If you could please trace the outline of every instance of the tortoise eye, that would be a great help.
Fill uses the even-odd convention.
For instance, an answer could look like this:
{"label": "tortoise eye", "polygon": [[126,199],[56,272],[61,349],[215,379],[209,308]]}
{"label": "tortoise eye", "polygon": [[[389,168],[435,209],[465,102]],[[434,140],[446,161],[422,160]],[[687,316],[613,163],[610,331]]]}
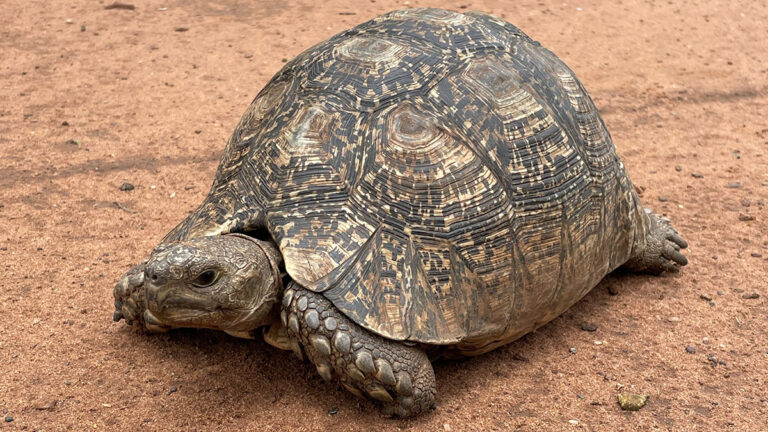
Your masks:
{"label": "tortoise eye", "polygon": [[199,274],[192,284],[197,287],[201,288],[205,288],[210,286],[214,284],[218,278],[218,273],[214,270],[207,270]]}

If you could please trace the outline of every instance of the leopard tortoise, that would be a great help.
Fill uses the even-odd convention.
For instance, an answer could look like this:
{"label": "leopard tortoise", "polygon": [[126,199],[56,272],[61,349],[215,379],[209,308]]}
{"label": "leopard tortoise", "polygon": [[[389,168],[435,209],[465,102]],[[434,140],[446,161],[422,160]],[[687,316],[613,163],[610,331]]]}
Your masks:
{"label": "leopard tortoise", "polygon": [[220,329],[238,337],[260,337],[313,363],[324,380],[337,380],[354,395],[373,398],[390,414],[410,417],[434,405],[435,379],[430,359],[479,355],[514,340],[559,316],[617,267],[656,274],[677,269],[688,262],[679,250],[688,246],[667,221],[643,208],[595,105],[571,70],[556,56],[509,23],[481,12],[457,13],[439,9],[410,9],[391,12],[341,33],[305,51],[278,72],[252,102],[229,140],[210,192],[201,205],[165,237],[146,262],[128,271],[115,286],[115,318],[156,332],[183,327]]}

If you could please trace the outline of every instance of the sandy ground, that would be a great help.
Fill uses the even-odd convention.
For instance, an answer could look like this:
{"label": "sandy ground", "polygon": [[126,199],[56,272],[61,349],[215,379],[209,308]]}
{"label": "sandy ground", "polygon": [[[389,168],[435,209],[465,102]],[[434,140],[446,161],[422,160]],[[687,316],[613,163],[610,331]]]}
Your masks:
{"label": "sandy ground", "polygon": [[[312,366],[257,341],[246,341],[207,331],[181,331],[161,336],[144,336],[111,321],[113,281],[143,258],[160,238],[202,200],[212,180],[220,152],[249,101],[283,63],[311,45],[353,25],[409,3],[380,0],[352,2],[198,0],[136,1],[136,10],[105,10],[106,1],[55,2],[6,0],[0,5],[0,296],[0,430],[331,430],[712,431],[765,431],[768,424],[768,346],[766,301],[768,287],[768,9],[763,2],[735,1],[472,1],[410,1],[410,6],[438,5],[456,10],[479,9],[505,17],[566,60],[589,89],[646,204],[669,216],[690,243],[690,264],[680,275],[661,277],[611,275],[568,312],[540,330],[490,354],[465,361],[437,363],[438,395],[436,410],[413,420],[382,419],[375,407],[321,381]],[[638,412],[622,412],[615,399],[622,389],[651,395],[647,406]],[[118,190],[123,181],[137,186],[132,192]],[[597,325],[595,333],[581,330],[583,322]]]}

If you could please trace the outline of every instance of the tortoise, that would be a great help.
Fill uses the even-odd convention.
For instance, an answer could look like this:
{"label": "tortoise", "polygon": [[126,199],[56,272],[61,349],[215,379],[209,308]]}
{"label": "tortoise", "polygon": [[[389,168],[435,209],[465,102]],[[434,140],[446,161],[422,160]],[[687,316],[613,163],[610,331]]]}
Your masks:
{"label": "tortoise", "polygon": [[146,262],[128,271],[115,286],[115,319],[156,332],[185,327],[218,329],[239,337],[263,337],[270,345],[290,350],[313,363],[322,379],[336,380],[354,395],[378,401],[386,414],[413,416],[433,406],[436,386],[431,360],[479,355],[511,342],[554,319],[590,291],[605,275],[621,266],[633,271],[657,274],[688,264],[680,250],[688,246],[668,220],[643,208],[595,105],[574,73],[555,55],[504,20],[479,12],[458,13],[440,9],[407,9],[390,12],[330,38],[289,61],[258,94],[241,119],[227,145],[210,192],[199,207],[165,236]]}

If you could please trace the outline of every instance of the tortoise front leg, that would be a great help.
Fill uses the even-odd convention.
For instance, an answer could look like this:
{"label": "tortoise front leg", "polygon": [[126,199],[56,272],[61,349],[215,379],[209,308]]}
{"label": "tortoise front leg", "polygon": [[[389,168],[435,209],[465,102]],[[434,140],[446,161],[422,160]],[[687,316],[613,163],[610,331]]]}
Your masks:
{"label": "tortoise front leg", "polygon": [[333,304],[322,295],[307,290],[291,282],[284,292],[281,318],[293,343],[295,352],[302,358],[302,350],[316,367],[323,380],[331,381],[335,376],[347,390],[362,398],[369,397],[381,402],[385,413],[405,417],[413,416],[433,406],[436,391],[434,373],[431,363],[423,350],[383,338],[360,327],[337,310]]}
{"label": "tortoise front leg", "polygon": [[144,328],[153,332],[164,332],[171,328],[158,322],[150,321],[152,317],[145,314],[147,307],[144,284],[145,268],[146,261],[132,268],[124,274],[116,284],[113,291],[115,311],[113,313],[113,319],[116,323],[121,319],[125,319],[126,324]]}

